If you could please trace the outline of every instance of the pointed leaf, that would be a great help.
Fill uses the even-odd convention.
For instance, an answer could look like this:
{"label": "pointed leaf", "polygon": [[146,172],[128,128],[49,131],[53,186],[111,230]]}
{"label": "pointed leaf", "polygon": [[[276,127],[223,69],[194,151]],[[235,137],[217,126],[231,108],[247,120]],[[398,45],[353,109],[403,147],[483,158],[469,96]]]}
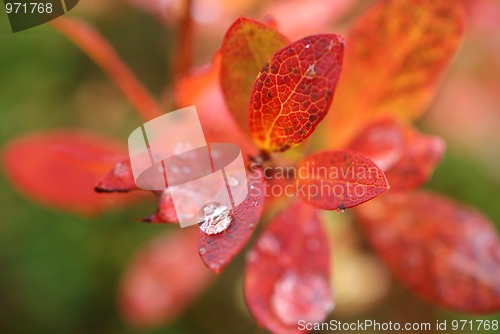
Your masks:
{"label": "pointed leaf", "polygon": [[132,169],[129,158],[117,163],[114,167],[99,180],[94,189],[98,192],[127,192],[137,188],[136,184],[134,180]]}
{"label": "pointed leaf", "polygon": [[355,212],[375,250],[386,263],[395,276],[418,296],[430,302],[452,310],[470,313],[496,312],[500,310],[500,238],[489,220],[475,210],[464,206],[444,197],[426,192],[418,192],[409,194],[387,195],[357,208]]}
{"label": "pointed leaf", "polygon": [[213,281],[213,275],[201,262],[196,251],[198,232],[196,228],[189,228],[164,234],[155,239],[138,252],[124,275],[120,290],[120,306],[122,314],[129,323],[139,327],[148,327],[171,321],[180,315]]}
{"label": "pointed leaf", "polygon": [[[464,11],[461,1],[435,0],[402,1],[398,0],[382,0],[375,3],[353,23],[347,38],[346,59],[342,77],[342,84],[338,90],[334,109],[326,122],[331,126],[337,126],[335,133],[327,134],[336,143],[343,144],[367,121],[386,115],[393,115],[405,120],[414,120],[422,114],[435,94],[436,88],[446,68],[459,46],[464,28]],[[338,126],[341,119],[343,126]]]}
{"label": "pointed leaf", "polygon": [[249,178],[248,187],[249,185],[249,192],[247,198],[237,207],[232,215],[232,221],[226,231],[218,234],[208,235],[200,231],[199,244],[199,250],[201,258],[205,265],[217,274],[221,272],[224,268],[239,252],[248,240],[259,220],[264,206],[265,190],[265,185],[262,170],[255,170]]}
{"label": "pointed leaf", "polygon": [[269,223],[249,252],[247,256],[244,284],[244,290],[247,306],[257,322],[273,333],[281,334],[302,333],[297,327],[299,319],[311,323],[324,321],[333,308],[332,291],[330,285],[330,267],[328,239],[320,221],[317,210],[301,202],[298,202],[287,208]]}
{"label": "pointed leaf", "polygon": [[221,83],[227,104],[239,125],[249,134],[248,123],[248,106],[251,92],[255,78],[267,60],[277,51],[289,43],[289,41],[275,29],[268,25],[246,18],[240,18],[231,25],[224,38],[221,49]]}
{"label": "pointed leaf", "polygon": [[119,161],[123,160],[127,154],[124,145],[108,138],[86,133],[69,130],[38,134],[19,138],[9,143],[5,148],[3,154],[3,162],[7,176],[17,189],[25,195],[35,201],[54,208],[89,214],[96,213],[108,207],[112,202],[123,203],[126,197],[115,194],[98,194],[94,192],[94,187],[99,178],[108,171]]}
{"label": "pointed leaf", "polygon": [[332,34],[324,34],[311,36],[292,43],[275,53],[265,65],[259,73],[252,89],[249,108],[249,127],[254,142],[263,149],[270,151],[282,151],[298,145],[312,134],[317,126],[325,116],[331,104],[343,61],[344,39],[338,35]]}
{"label": "pointed leaf", "polygon": [[360,153],[344,150],[337,151],[322,151],[307,157],[301,161],[297,168],[299,187],[298,191],[305,201],[318,208],[329,210],[342,210],[353,207],[369,200],[377,196],[386,191],[389,187],[387,180],[383,172],[369,159]]}

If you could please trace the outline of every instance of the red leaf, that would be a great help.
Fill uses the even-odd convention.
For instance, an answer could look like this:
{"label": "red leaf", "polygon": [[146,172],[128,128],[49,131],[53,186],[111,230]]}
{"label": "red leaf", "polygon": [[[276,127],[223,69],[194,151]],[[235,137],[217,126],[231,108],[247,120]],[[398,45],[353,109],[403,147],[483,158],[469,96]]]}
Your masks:
{"label": "red leaf", "polygon": [[120,296],[120,305],[122,314],[131,324],[141,327],[155,326],[169,321],[180,315],[210,284],[213,280],[213,276],[200,261],[196,250],[198,231],[194,228],[176,231],[161,235],[139,251],[127,270],[122,282]]}
{"label": "red leaf", "polygon": [[108,138],[86,133],[68,130],[27,136],[15,140],[6,145],[3,154],[3,160],[6,174],[19,191],[33,200],[51,207],[83,213],[96,213],[107,207],[114,202],[122,203],[127,198],[116,194],[105,195],[94,193],[95,182],[118,162],[126,157],[126,151],[122,144]]}
{"label": "red leaf", "polygon": [[98,192],[127,192],[134,189],[137,189],[136,183],[135,183],[131,166],[129,158],[117,163],[114,167],[99,180],[94,189]]}
{"label": "red leaf", "polygon": [[256,79],[251,95],[249,110],[249,123],[250,131],[255,143],[263,149],[271,151],[283,151],[298,145],[312,134],[317,126],[325,116],[330,106],[343,61],[344,39],[338,35],[332,34],[324,34],[311,36],[292,43],[275,53],[271,59],[266,63]]}
{"label": "red leaf", "polygon": [[263,174],[261,170],[256,170],[249,178],[249,192],[246,198],[235,210],[232,216],[232,221],[226,231],[218,234],[208,235],[200,231],[199,242],[199,251],[203,262],[213,271],[217,274],[221,272],[224,268],[239,252],[248,240],[260,218],[264,206],[265,190],[265,182],[263,178]]}
{"label": "red leaf", "polygon": [[355,137],[353,141],[347,146],[351,150],[356,151],[361,153],[369,158],[384,172],[391,168],[394,164],[400,160],[403,153],[405,141],[404,138],[404,128],[401,123],[392,118],[385,118],[370,124]]}
{"label": "red leaf", "polygon": [[445,148],[444,142],[438,137],[425,135],[391,118],[386,118],[373,123],[363,130],[349,145],[349,149],[357,151],[365,155],[372,160],[384,171],[393,191],[398,190],[409,191],[417,188],[429,179],[437,164],[441,161]]}
{"label": "red leaf", "polygon": [[402,157],[395,165],[386,172],[386,176],[393,190],[404,191],[409,191],[417,188],[429,180],[435,168],[440,162],[445,150],[445,143],[439,137],[421,134],[415,130],[407,129],[405,137],[406,143]]}
{"label": "red leaf", "polygon": [[250,311],[257,321],[271,332],[281,334],[300,333],[296,325],[300,319],[310,322],[323,322],[333,307],[332,293],[330,285],[330,267],[328,239],[320,221],[317,210],[301,202],[297,202],[273,219],[266,227],[248,254],[247,259],[244,283],[245,298]]}
{"label": "red leaf", "polygon": [[157,193],[158,197],[158,208],[155,214],[151,216],[147,217],[143,219],[144,222],[153,223],[170,223],[177,224],[179,223],[175,207],[170,191],[166,190]]}
{"label": "red leaf", "polygon": [[388,195],[359,207],[355,211],[367,234],[368,238],[376,251],[387,264],[396,277],[417,295],[430,302],[455,311],[481,313],[500,311],[500,238],[491,223],[477,211],[463,206],[444,197],[424,191],[410,194]]}
{"label": "red leaf", "polygon": [[275,29],[268,25],[246,18],[240,18],[231,25],[224,37],[220,52],[222,56],[220,77],[221,79],[221,86],[224,93],[226,102],[234,117],[247,134],[249,133],[248,124],[248,106],[255,77],[264,64],[275,52],[289,43],[289,41]]}
{"label": "red leaf", "polygon": [[387,180],[383,172],[369,159],[358,152],[338,150],[340,151],[324,151],[316,153],[307,157],[301,161],[297,168],[299,187],[298,191],[304,200],[309,203],[318,208],[329,210],[335,209],[340,210],[356,206],[373,198],[386,191],[389,187]]}

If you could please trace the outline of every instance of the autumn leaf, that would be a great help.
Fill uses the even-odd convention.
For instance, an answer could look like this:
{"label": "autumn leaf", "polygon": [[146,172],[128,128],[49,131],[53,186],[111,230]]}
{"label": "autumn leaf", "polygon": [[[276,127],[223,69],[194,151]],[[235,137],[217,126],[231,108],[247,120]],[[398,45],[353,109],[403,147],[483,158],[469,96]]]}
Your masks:
{"label": "autumn leaf", "polygon": [[188,228],[161,235],[145,246],[138,252],[125,273],[120,289],[120,305],[121,313],[129,323],[138,327],[150,327],[171,321],[181,314],[212,282],[214,277],[208,269],[200,262],[197,252],[197,241],[198,231],[194,228]]}
{"label": "autumn leaf", "polygon": [[210,235],[200,231],[199,242],[199,251],[201,258],[205,265],[217,274],[221,272],[224,268],[239,252],[248,240],[259,220],[264,206],[265,193],[264,182],[262,171],[258,169],[253,172],[248,181],[249,190],[248,195],[244,201],[237,207],[231,215],[232,221],[228,228],[222,233]]}
{"label": "autumn leaf", "polygon": [[470,313],[483,313],[500,311],[500,239],[497,232],[489,220],[475,210],[464,206],[444,197],[428,192],[417,192],[408,194],[387,195],[356,208],[355,213],[375,250],[384,261],[396,277],[418,296],[430,302],[455,311]]}
{"label": "autumn leaf", "polygon": [[228,106],[238,123],[246,133],[249,133],[248,124],[248,106],[251,92],[255,78],[267,60],[277,51],[289,43],[289,41],[275,29],[268,25],[246,18],[240,18],[231,25],[224,37],[221,48],[221,85]]}
{"label": "autumn leaf", "polygon": [[122,205],[128,201],[126,197],[115,194],[98,194],[94,192],[94,186],[101,176],[110,170],[118,161],[122,161],[127,155],[125,146],[109,138],[72,130],[61,130],[54,132],[35,134],[13,140],[4,147],[2,159],[7,176],[16,188],[25,195],[35,201],[54,208],[88,214],[93,214],[99,212],[108,207],[114,202]]}
{"label": "autumn leaf", "polygon": [[342,82],[338,89],[335,106],[327,120],[329,127],[335,127],[336,131],[331,133],[325,133],[323,137],[331,139],[337,147],[343,144],[353,136],[366,122],[382,116],[391,115],[404,120],[415,120],[425,111],[435,93],[438,84],[449,63],[459,46],[464,28],[464,12],[461,1],[435,0],[420,0],[412,1],[385,0],[377,2],[366,10],[353,24],[347,37],[346,60],[342,77]]}
{"label": "autumn leaf", "polygon": [[98,192],[127,192],[137,188],[134,178],[132,169],[130,159],[127,159],[119,162],[96,183],[95,190]]}
{"label": "autumn leaf", "polygon": [[292,43],[276,52],[263,67],[255,81],[251,94],[248,116],[250,132],[255,143],[262,149],[270,151],[284,151],[299,144],[311,135],[327,113],[332,101],[337,81],[339,77],[343,59],[344,42],[343,38],[335,34],[321,34],[307,37]]}
{"label": "autumn leaf", "polygon": [[410,191],[416,189],[428,181],[437,165],[441,162],[445,149],[445,143],[441,138],[434,136],[422,134],[415,130],[409,129],[406,134],[406,143],[402,157],[396,164],[385,173],[390,184],[393,185],[392,191]]}
{"label": "autumn leaf", "polygon": [[280,334],[302,333],[297,327],[298,320],[303,320],[307,323],[323,322],[333,308],[332,291],[330,284],[330,276],[329,243],[325,232],[321,224],[317,210],[299,201],[287,208],[270,222],[247,255],[244,283],[244,290],[247,306],[257,322],[273,333]]}
{"label": "autumn leaf", "polygon": [[158,198],[158,207],[156,212],[152,215],[144,218],[143,221],[144,222],[155,224],[160,223],[165,223],[178,224],[179,222],[174,202],[170,192],[167,188],[166,190],[162,191],[155,192]]}
{"label": "autumn leaf", "polygon": [[356,206],[377,196],[389,189],[389,185],[383,172],[369,159],[363,155],[353,151],[339,150],[337,151],[322,151],[309,156],[303,159],[297,167],[299,191],[301,197],[308,203],[320,209],[333,210],[342,210]]}

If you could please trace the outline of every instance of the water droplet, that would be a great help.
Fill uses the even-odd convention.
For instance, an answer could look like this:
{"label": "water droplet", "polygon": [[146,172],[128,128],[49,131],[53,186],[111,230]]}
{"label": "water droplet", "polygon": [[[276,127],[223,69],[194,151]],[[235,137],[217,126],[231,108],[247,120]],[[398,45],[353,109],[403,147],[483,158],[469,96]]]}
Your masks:
{"label": "water droplet", "polygon": [[239,183],[238,179],[232,176],[228,176],[227,178],[227,182],[230,187],[236,187]]}
{"label": "water droplet", "polygon": [[255,199],[252,203],[252,206],[255,207],[258,205],[258,201],[256,200]]}
{"label": "water droplet", "polygon": [[338,206],[336,210],[337,213],[340,214],[345,212],[345,207],[342,203],[342,205]]}
{"label": "water droplet", "polygon": [[275,254],[279,253],[281,246],[279,241],[276,237],[269,233],[265,233],[267,234],[262,235],[258,241],[258,247],[263,251],[271,254]]}
{"label": "water droplet", "polygon": [[275,284],[273,294],[271,297],[271,306],[275,313],[282,322],[287,325],[296,325],[300,319],[311,323],[322,322],[331,311],[334,305],[332,299],[332,295],[328,279],[324,276],[308,274],[298,274],[292,271],[286,271]]}
{"label": "water droplet", "polygon": [[184,166],[182,169],[182,170],[185,174],[189,174],[191,172],[191,168],[187,166]]}
{"label": "water droplet", "polygon": [[308,77],[312,77],[316,76],[315,67],[315,63],[314,63],[310,65],[309,66],[306,71],[304,75]]}
{"label": "water droplet", "polygon": [[210,269],[216,272],[218,272],[220,268],[220,265],[215,263],[212,263],[208,266],[210,266]]}
{"label": "water droplet", "polygon": [[216,202],[208,202],[199,209],[198,216],[198,224],[200,229],[205,233],[211,235],[220,233],[226,230],[229,226],[233,219],[230,216],[230,210],[225,206],[220,203]]}
{"label": "water droplet", "polygon": [[199,249],[199,253],[202,255],[206,253],[206,249],[202,247],[202,248]]}
{"label": "water droplet", "polygon": [[310,48],[310,44],[307,44],[306,46],[305,44],[305,48]]}

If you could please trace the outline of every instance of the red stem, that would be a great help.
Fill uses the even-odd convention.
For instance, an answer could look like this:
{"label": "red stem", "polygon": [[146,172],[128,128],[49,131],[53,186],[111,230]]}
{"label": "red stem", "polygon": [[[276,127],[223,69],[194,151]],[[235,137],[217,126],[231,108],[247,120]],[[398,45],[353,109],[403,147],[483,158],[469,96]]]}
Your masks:
{"label": "red stem", "polygon": [[135,108],[143,119],[147,121],[162,115],[164,113],[160,105],[151,95],[125,64],[107,41],[94,29],[90,26],[80,21],[64,18],[58,18],[50,23],[50,25],[64,35],[92,59],[115,83]]}

